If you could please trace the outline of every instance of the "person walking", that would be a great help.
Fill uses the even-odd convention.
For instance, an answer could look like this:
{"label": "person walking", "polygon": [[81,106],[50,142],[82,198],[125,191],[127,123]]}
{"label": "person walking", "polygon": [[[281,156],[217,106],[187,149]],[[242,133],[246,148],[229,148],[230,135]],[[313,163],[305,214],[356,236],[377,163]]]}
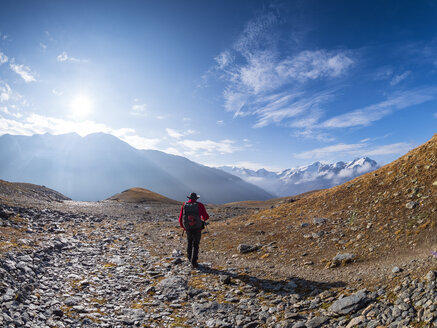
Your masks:
{"label": "person walking", "polygon": [[193,268],[198,267],[198,258],[199,246],[201,238],[201,232],[205,225],[205,221],[209,219],[209,216],[203,204],[196,200],[201,197],[194,192],[187,196],[189,200],[183,204],[180,212],[179,219],[180,226],[186,231],[187,235],[187,257],[191,264]]}

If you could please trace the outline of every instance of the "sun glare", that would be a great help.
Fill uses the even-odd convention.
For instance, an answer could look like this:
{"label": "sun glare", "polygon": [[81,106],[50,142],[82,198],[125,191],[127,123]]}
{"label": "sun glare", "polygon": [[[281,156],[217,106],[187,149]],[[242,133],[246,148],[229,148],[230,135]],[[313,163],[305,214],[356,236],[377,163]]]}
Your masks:
{"label": "sun glare", "polygon": [[91,100],[88,96],[84,95],[80,95],[73,99],[73,100],[71,104],[72,115],[78,118],[83,118],[89,115],[89,114],[92,110],[92,105],[93,105]]}

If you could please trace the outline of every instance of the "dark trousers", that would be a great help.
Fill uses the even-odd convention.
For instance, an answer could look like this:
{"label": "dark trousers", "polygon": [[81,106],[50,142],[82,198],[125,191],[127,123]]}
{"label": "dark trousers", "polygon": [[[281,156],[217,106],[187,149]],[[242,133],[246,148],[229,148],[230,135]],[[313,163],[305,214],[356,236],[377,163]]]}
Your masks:
{"label": "dark trousers", "polygon": [[199,244],[201,239],[201,230],[197,231],[187,231],[187,256],[189,260],[193,264],[197,264],[199,248]]}

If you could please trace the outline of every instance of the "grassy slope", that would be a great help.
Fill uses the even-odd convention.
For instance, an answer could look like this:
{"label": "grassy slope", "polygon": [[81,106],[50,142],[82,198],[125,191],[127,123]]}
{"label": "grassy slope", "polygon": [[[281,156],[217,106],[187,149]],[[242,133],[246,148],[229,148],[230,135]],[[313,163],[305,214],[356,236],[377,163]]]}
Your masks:
{"label": "grassy slope", "polygon": [[[280,256],[283,264],[310,260],[321,267],[337,253],[349,252],[358,255],[358,261],[386,260],[420,252],[428,254],[437,247],[437,171],[437,134],[431,140],[391,163],[375,171],[359,177],[340,186],[306,195],[294,202],[286,202],[265,210],[224,222],[217,222],[214,236],[208,246],[224,252],[231,252],[239,243],[260,244],[276,243],[273,250],[247,255],[255,259],[264,253],[270,252],[278,256],[264,256],[263,261]],[[327,223],[320,225],[313,224],[313,218],[327,218]],[[406,204],[412,201],[417,202],[417,206],[413,209],[406,208]],[[321,231],[325,234],[320,237],[312,235]],[[311,223],[306,227],[301,227],[301,223]],[[307,253],[303,259],[301,253]]]}
{"label": "grassy slope", "polygon": [[113,196],[107,199],[112,200],[123,202],[136,203],[141,203],[154,202],[166,204],[180,204],[180,202],[168,198],[159,194],[146,189],[140,188],[131,188]]}

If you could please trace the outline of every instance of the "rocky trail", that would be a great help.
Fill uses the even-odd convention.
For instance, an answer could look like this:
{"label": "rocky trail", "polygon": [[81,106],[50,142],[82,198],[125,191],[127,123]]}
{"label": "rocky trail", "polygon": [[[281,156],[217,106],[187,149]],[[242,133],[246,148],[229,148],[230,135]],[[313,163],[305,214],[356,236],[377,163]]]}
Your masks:
{"label": "rocky trail", "polygon": [[437,327],[437,309],[436,272],[432,270],[417,278],[409,274],[401,275],[395,284],[380,285],[363,289],[352,283],[332,280],[326,282],[295,275],[263,275],[245,263],[232,260],[201,246],[201,267],[193,271],[184,258],[176,227],[177,206],[166,210],[159,207],[142,208],[134,205],[127,206],[92,203],[56,202],[49,207],[37,206],[23,208],[0,205],[0,327],[7,327],[271,327]]}

